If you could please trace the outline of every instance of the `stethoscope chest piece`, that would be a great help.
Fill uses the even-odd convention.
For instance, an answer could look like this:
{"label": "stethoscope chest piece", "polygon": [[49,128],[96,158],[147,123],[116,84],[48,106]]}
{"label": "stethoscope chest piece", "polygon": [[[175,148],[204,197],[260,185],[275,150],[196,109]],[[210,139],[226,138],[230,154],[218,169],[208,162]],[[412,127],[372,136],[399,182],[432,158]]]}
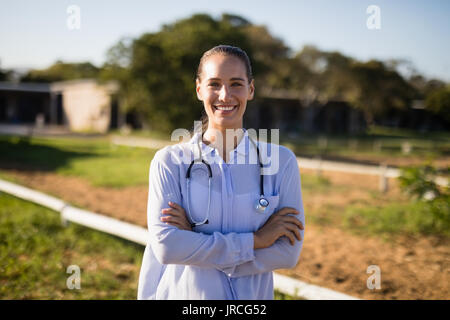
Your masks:
{"label": "stethoscope chest piece", "polygon": [[257,201],[255,208],[259,213],[264,213],[268,206],[269,206],[269,202],[266,198],[262,197]]}

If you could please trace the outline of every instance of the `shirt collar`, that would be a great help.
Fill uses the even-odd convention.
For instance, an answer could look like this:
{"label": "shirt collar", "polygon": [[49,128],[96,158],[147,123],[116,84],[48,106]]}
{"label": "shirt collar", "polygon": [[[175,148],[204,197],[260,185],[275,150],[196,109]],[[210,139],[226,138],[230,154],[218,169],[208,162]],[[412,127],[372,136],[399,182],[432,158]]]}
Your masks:
{"label": "shirt collar", "polygon": [[[234,152],[242,156],[246,156],[251,150],[250,148],[254,148],[253,143],[249,139],[248,131],[243,127],[244,135],[237,147],[229,153],[230,159],[233,155]],[[213,152],[217,153],[217,150],[201,141],[200,143],[202,152],[202,156],[206,156]],[[201,137],[201,133],[196,132],[189,142],[191,145],[196,145]],[[195,152],[196,156],[198,152],[198,147],[195,146]]]}

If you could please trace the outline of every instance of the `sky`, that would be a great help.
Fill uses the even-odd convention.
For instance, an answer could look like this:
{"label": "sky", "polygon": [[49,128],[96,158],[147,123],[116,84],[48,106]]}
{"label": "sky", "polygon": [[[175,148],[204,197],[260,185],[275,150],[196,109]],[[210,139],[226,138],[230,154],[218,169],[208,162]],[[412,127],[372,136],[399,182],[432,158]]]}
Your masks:
{"label": "sky", "polygon": [[[97,0],[41,0],[37,1],[21,0],[0,0],[0,67],[5,69],[16,68],[46,68],[59,59],[68,62],[90,61],[99,67],[105,60],[107,50],[123,37],[137,37],[146,32],[158,32],[163,24],[172,23],[179,19],[187,18],[196,13],[206,13],[218,19],[223,12],[239,15],[258,25],[266,25],[271,34],[281,39],[294,51],[299,51],[305,45],[314,45],[322,50],[334,50],[363,61],[371,59],[404,59],[410,61],[420,73],[428,78],[436,77],[450,82],[450,1],[446,0],[328,0],[292,1],[240,0],[216,1],[192,0],[188,1],[118,0],[113,1]],[[66,9],[75,4],[80,10],[80,29],[71,29],[66,25],[71,15]],[[380,29],[369,29],[366,22],[374,13],[365,11],[371,4],[379,7]]]}

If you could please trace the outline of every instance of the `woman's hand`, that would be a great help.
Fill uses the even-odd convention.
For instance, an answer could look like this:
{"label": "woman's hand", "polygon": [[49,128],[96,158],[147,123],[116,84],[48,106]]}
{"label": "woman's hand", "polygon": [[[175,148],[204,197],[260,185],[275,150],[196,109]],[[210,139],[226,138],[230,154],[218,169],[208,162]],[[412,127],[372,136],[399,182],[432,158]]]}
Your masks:
{"label": "woman's hand", "polygon": [[277,239],[283,236],[287,237],[293,246],[296,238],[299,242],[301,240],[300,231],[304,229],[303,224],[295,217],[288,214],[300,214],[296,209],[286,207],[273,214],[263,226],[259,230],[254,233],[254,249],[270,247]]}
{"label": "woman's hand", "polygon": [[185,230],[192,231],[192,228],[190,223],[187,218],[185,210],[179,205],[175,203],[171,202],[167,203],[169,204],[170,208],[165,208],[161,210],[161,211],[164,216],[160,218],[162,222],[175,226],[182,230]]}

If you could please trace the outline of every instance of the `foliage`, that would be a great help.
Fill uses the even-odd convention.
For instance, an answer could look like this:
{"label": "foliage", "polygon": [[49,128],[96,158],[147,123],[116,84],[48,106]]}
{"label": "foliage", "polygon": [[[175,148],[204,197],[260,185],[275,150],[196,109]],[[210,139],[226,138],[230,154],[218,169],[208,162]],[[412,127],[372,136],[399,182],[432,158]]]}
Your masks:
{"label": "foliage", "polygon": [[100,69],[89,63],[64,63],[60,61],[45,70],[32,70],[22,80],[47,82],[80,78],[96,78],[101,81],[116,80],[120,83],[119,100],[122,111],[137,114],[142,127],[167,133],[176,128],[191,128],[194,121],[200,118],[203,105],[197,98],[195,92],[195,74],[201,55],[207,50],[219,44],[226,44],[242,47],[251,57],[256,89],[256,98],[275,92],[286,92],[307,102],[317,101],[324,102],[331,100],[345,101],[355,108],[362,110],[369,125],[384,119],[407,112],[413,101],[426,99],[427,110],[441,116],[445,121],[450,122],[449,92],[444,82],[436,79],[427,80],[415,71],[412,65],[406,61],[406,67],[411,75],[407,80],[399,71],[405,62],[392,60],[384,62],[376,60],[363,62],[336,51],[325,51],[307,44],[299,52],[294,52],[280,39],[271,34],[266,26],[255,24],[241,16],[225,13],[219,18],[214,18],[207,14],[198,14],[163,25],[158,32],[145,33],[136,38],[124,37],[108,50],[105,64]]}
{"label": "foliage", "polygon": [[448,190],[448,186],[441,187],[436,184],[435,179],[438,173],[436,169],[429,165],[422,165],[422,166],[403,168],[399,179],[401,188],[413,198],[409,203],[404,204],[398,203],[390,204],[376,208],[349,208],[345,216],[345,221],[346,225],[353,229],[366,229],[372,232],[379,233],[396,233],[400,232],[413,234],[418,233],[443,235],[450,236],[450,194]]}
{"label": "foliage", "polygon": [[365,112],[368,123],[372,123],[376,117],[380,118],[395,110],[404,110],[410,105],[415,93],[414,88],[399,74],[394,70],[387,68],[381,61],[372,60],[365,63],[357,62],[353,63],[352,68],[353,80],[353,84],[357,89],[357,95],[349,100]]}
{"label": "foliage", "polygon": [[[436,182],[435,182],[438,175],[438,171],[430,165],[422,165],[424,166],[412,167],[403,169],[400,179],[401,187],[425,207],[426,214],[429,216],[431,226],[430,227],[431,229],[450,232],[450,195],[448,183],[446,186],[438,186]],[[450,172],[450,168],[448,168],[446,172]]]}
{"label": "foliage", "polygon": [[444,87],[431,91],[426,97],[425,104],[427,109],[433,113],[443,118],[446,122],[450,124],[450,87]]}
{"label": "foliage", "polygon": [[420,166],[403,168],[401,174],[399,178],[401,188],[409,194],[419,200],[428,198],[429,197],[437,198],[444,195],[436,183],[435,180],[438,174],[437,169],[436,169],[430,165],[424,165]]}
{"label": "foliage", "polygon": [[97,78],[100,69],[95,66],[89,62],[77,63],[67,63],[60,61],[58,61],[47,69],[37,70],[31,70],[21,78],[21,82],[51,82],[69,80],[87,78]]}
{"label": "foliage", "polygon": [[408,234],[412,235],[421,234],[428,234],[450,236],[450,219],[449,200],[448,195],[446,200],[442,198],[429,203],[421,201],[413,201],[406,203],[390,203],[376,207],[358,206],[351,206],[346,209],[344,216],[344,226],[358,233],[387,234]]}
{"label": "foliage", "polygon": [[[165,24],[159,32],[151,33],[146,33],[131,41],[127,46],[123,41],[111,49],[107,65],[112,70],[122,70],[120,79],[123,90],[122,95],[124,110],[135,110],[145,117],[149,128],[165,132],[170,132],[177,127],[191,128],[194,120],[199,119],[203,105],[197,98],[195,94],[195,73],[201,56],[203,52],[219,44],[229,44],[241,47],[252,55],[252,48],[248,46],[245,36],[242,29],[249,24],[245,19],[235,16],[224,14],[221,19],[216,20],[205,14],[195,14],[191,18],[179,20],[171,24]],[[120,63],[116,53],[122,53],[129,57],[129,68],[124,70],[126,63]],[[110,77],[116,75],[111,72]]]}
{"label": "foliage", "polygon": [[[393,110],[404,110],[411,102],[417,90],[403,78],[397,71],[381,61],[373,60],[366,62],[361,62],[337,52],[330,52],[322,51],[313,46],[306,46],[294,57],[293,61],[299,62],[300,66],[296,65],[292,70],[292,79],[303,77],[300,81],[304,85],[296,87],[302,89],[302,95],[310,99],[316,99],[320,101],[335,100],[347,101],[355,107],[360,109],[364,112],[367,123],[372,124],[376,118],[381,118]],[[300,75],[294,75],[300,71]]]}
{"label": "foliage", "polygon": [[7,163],[11,166],[17,166],[31,170],[51,171],[59,174],[82,177],[95,186],[116,187],[121,187],[139,185],[146,185],[148,181],[148,171],[150,162],[156,150],[118,146],[113,145],[105,139],[57,139],[33,138],[28,141],[13,137],[0,137],[0,159],[3,164]]}
{"label": "foliage", "polygon": [[[142,259],[143,248],[139,245],[79,226],[71,224],[67,228],[62,227],[59,215],[47,209],[15,198],[4,194],[0,194],[0,299],[135,299],[136,295],[139,270]],[[71,275],[66,272],[68,265],[78,265],[81,270],[81,289],[69,290],[66,285],[67,278]]]}

